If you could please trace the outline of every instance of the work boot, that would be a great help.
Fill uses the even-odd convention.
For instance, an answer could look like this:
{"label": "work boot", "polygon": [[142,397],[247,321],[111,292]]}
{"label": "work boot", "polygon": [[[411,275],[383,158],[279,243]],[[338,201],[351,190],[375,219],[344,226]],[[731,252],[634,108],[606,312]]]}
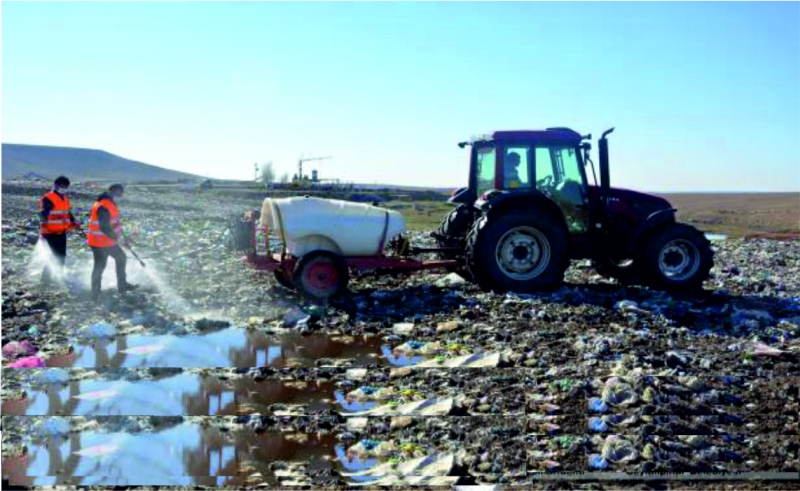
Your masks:
{"label": "work boot", "polygon": [[119,292],[123,294],[136,289],[138,288],[138,285],[127,283],[123,284],[120,288],[119,286]]}

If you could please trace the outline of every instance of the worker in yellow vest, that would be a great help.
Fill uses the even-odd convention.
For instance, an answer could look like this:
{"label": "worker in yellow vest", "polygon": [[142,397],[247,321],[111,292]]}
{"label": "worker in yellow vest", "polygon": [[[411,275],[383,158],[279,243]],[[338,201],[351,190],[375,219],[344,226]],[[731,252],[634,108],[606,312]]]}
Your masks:
{"label": "worker in yellow vest", "polygon": [[54,257],[55,261],[47,261],[42,274],[42,283],[51,284],[55,275],[60,277],[63,273],[67,249],[67,232],[73,229],[81,229],[73,214],[67,192],[70,186],[70,180],[64,176],[59,176],[54,182],[53,189],[44,195],[40,200],[40,216],[41,220],[40,231],[41,236],[48,246]]}
{"label": "worker in yellow vest", "polygon": [[100,195],[92,208],[87,239],[88,243],[92,250],[94,258],[94,265],[91,280],[92,296],[93,300],[98,300],[101,290],[101,281],[109,256],[115,260],[118,291],[123,294],[138,287],[135,285],[129,284],[126,279],[126,255],[122,248],[125,244],[125,237],[123,236],[118,203],[124,194],[124,187],[120,184],[113,184],[108,191]]}

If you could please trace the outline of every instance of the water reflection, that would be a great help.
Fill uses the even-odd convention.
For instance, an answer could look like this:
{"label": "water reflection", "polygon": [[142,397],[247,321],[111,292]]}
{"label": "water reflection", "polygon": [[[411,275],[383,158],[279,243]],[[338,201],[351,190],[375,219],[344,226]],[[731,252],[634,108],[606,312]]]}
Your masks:
{"label": "water reflection", "polygon": [[[214,376],[191,373],[164,376],[151,372],[149,379],[127,380],[121,377],[112,379],[74,380],[64,384],[55,384],[39,390],[26,388],[26,398],[21,400],[3,400],[2,412],[7,415],[120,416],[149,415],[154,416],[269,414],[272,404],[303,404],[309,412],[320,411],[335,408],[334,399],[344,399],[340,392],[337,396],[334,381],[307,381],[270,379],[257,381],[250,377],[233,380],[222,380]],[[343,408],[352,411],[353,405]]]}
{"label": "water reflection", "polygon": [[[191,423],[183,423],[164,430],[138,433],[87,431],[28,445],[25,458],[13,463],[11,458],[4,458],[4,476],[8,476],[12,483],[35,486],[63,484],[92,485],[241,485],[246,482],[276,485],[282,481],[317,475],[328,475],[338,466],[337,455],[344,459],[344,449],[337,445],[333,434],[269,431],[257,433],[251,431],[225,432]],[[351,462],[344,464],[348,470],[364,468]]]}
{"label": "water reflection", "polygon": [[171,335],[149,335],[139,334],[119,337],[112,341],[96,341],[89,345],[78,345],[72,355],[48,359],[48,366],[95,368],[104,367],[125,368],[148,367],[253,367],[316,366],[317,359],[326,358],[338,359],[352,358],[357,366],[372,365],[379,361],[380,341],[377,337],[346,338],[323,335],[302,336],[296,333],[268,336],[262,332],[232,327],[208,334],[179,336]]}
{"label": "water reflection", "polygon": [[74,433],[64,438],[55,438],[28,446],[26,467],[14,469],[10,476],[11,482],[28,482],[36,486],[61,484],[67,482],[83,485],[146,485],[150,484],[173,485],[186,485],[207,483],[209,479],[218,485],[235,483],[238,471],[239,453],[237,446],[218,430],[202,428],[192,424],[180,424],[171,428],[155,432],[132,433],[118,432],[90,432]]}

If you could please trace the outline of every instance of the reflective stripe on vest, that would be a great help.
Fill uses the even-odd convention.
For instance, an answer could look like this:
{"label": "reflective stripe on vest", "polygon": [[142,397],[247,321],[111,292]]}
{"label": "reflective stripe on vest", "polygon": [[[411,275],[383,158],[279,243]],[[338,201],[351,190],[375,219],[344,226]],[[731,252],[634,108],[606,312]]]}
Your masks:
{"label": "reflective stripe on vest", "polygon": [[63,234],[70,228],[71,222],[69,218],[71,208],[69,200],[66,196],[61,196],[54,191],[49,191],[40,201],[40,211],[44,210],[44,199],[48,199],[53,204],[53,208],[41,225],[41,232],[45,234]]}
{"label": "reflective stripe on vest", "polygon": [[87,240],[89,246],[102,248],[116,246],[116,241],[104,234],[100,228],[100,224],[98,212],[101,207],[107,209],[110,215],[110,221],[112,228],[119,238],[122,232],[122,227],[119,218],[119,211],[114,202],[109,199],[103,199],[95,203],[91,210],[91,215],[88,227]]}

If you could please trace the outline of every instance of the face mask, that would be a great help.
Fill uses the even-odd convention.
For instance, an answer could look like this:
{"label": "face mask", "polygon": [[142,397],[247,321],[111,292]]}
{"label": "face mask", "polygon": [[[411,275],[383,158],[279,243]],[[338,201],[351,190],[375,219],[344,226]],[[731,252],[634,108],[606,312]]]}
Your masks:
{"label": "face mask", "polygon": [[55,186],[55,191],[60,194],[64,195],[68,192],[68,188],[56,187]]}

